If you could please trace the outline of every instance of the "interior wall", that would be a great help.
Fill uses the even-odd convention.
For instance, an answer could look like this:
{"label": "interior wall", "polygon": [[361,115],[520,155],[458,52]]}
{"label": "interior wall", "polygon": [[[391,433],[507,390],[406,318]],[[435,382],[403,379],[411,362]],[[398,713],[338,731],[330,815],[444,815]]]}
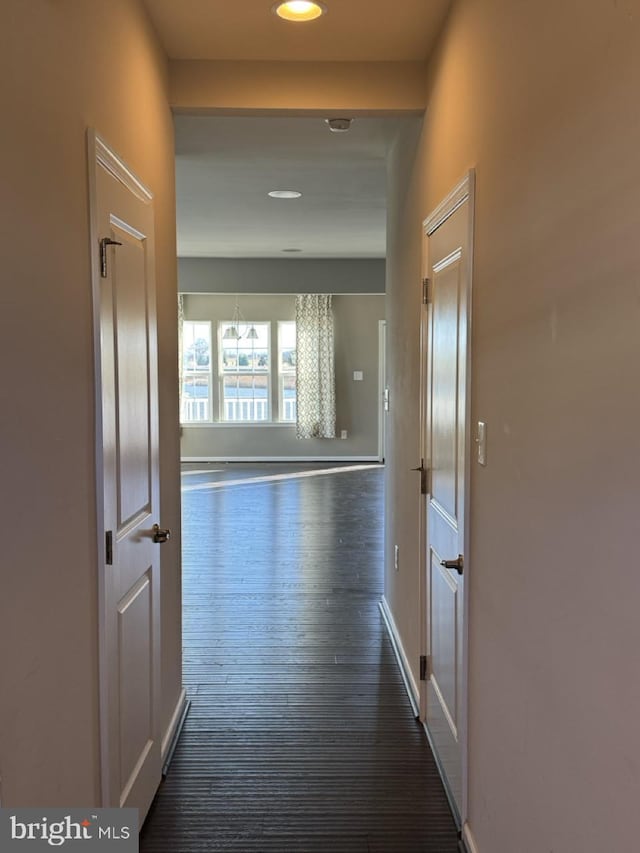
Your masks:
{"label": "interior wall", "polygon": [[[294,424],[241,425],[215,424],[182,425],[181,451],[183,459],[244,459],[323,458],[376,459],[378,454],[378,325],[385,315],[385,295],[335,295],[331,301],[334,315],[337,435],[345,428],[348,438],[296,440]],[[236,302],[236,295],[214,295],[186,294],[184,298],[184,316],[186,320],[209,320],[212,325],[212,343],[215,348],[218,322],[232,318]],[[295,296],[287,294],[242,296],[238,300],[239,308],[247,321],[295,320]],[[363,371],[363,381],[354,381],[353,373],[356,369]],[[277,394],[277,377],[272,376],[272,397]],[[217,361],[214,351],[213,384],[217,385],[216,373]],[[214,412],[217,411],[218,389],[214,388]],[[275,346],[273,333],[270,345]]]}
{"label": "interior wall", "polygon": [[[162,524],[179,530],[175,224],[173,127],[167,99],[168,67],[141,4],[135,0],[31,0],[5,0],[0,38],[0,107],[3,117],[0,166],[3,293],[0,320],[3,357],[0,361],[0,469],[2,473],[2,592],[0,596],[0,768],[2,806],[87,806],[99,804],[96,522],[94,460],[94,386],[86,133],[89,126],[96,129],[155,193],[158,296]],[[163,718],[166,727],[181,687],[179,540],[177,535],[162,553],[163,615]]]}
{"label": "interior wall", "polygon": [[182,257],[178,261],[179,290],[184,293],[258,293],[263,294],[286,293],[385,293],[385,262],[384,258],[376,259],[220,258],[216,257],[200,258]]}
{"label": "interior wall", "polygon": [[[450,16],[429,72],[427,117],[416,153],[409,158],[409,187],[395,184],[389,253],[389,369],[392,398],[391,457],[388,533],[412,555],[416,554],[415,491],[405,483],[407,464],[417,437],[420,251],[420,222],[472,166],[477,170],[472,370],[473,419],[488,423],[488,466],[472,468],[471,499],[472,525],[467,581],[470,585],[470,673],[469,822],[478,853],[582,852],[635,849],[637,832],[633,819],[640,782],[636,730],[640,709],[636,651],[640,643],[638,556],[635,542],[640,466],[636,435],[640,412],[636,373],[640,357],[640,256],[637,251],[640,120],[635,104],[640,73],[640,5],[637,0],[516,4],[503,0],[458,0]],[[396,573],[387,559],[386,590],[412,664],[419,662],[417,562]]]}
{"label": "interior wall", "polygon": [[324,113],[328,110],[355,116],[377,111],[392,115],[403,112],[421,113],[425,107],[423,80],[425,64],[419,61],[365,62],[251,61],[173,60],[170,64],[170,103],[176,111],[198,111],[246,114],[269,113],[274,110],[304,114]]}

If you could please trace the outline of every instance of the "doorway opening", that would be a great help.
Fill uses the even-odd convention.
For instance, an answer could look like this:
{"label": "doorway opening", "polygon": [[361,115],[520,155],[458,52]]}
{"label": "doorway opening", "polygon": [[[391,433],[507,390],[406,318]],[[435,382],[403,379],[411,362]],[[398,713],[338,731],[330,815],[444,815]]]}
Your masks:
{"label": "doorway opening", "polygon": [[[185,851],[182,797],[187,792],[203,820],[202,831],[242,839],[242,849],[323,850],[353,842],[365,849],[396,849],[399,837],[441,853],[458,850],[455,825],[427,743],[415,721],[379,607],[383,591],[385,421],[387,408],[385,279],[387,158],[404,120],[396,118],[357,118],[347,134],[331,134],[322,118],[176,116],[179,288],[181,296],[181,418],[183,478],[184,676],[193,704],[172,768],[142,837],[142,850],[152,853],[174,833]],[[335,430],[325,437],[297,438],[300,392],[297,298],[310,294],[331,296],[335,390]],[[433,822],[420,806],[406,815],[407,797],[418,789],[439,815]]]}

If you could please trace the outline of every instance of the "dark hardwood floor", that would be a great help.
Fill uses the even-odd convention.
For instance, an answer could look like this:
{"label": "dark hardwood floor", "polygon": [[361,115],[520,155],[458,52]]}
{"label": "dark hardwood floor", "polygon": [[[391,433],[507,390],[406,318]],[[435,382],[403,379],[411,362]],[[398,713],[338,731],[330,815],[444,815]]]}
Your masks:
{"label": "dark hardwood floor", "polygon": [[383,588],[383,469],[377,468],[267,481],[261,477],[319,470],[317,465],[194,465],[184,476],[184,677],[192,704],[166,780],[160,790],[141,834],[141,853],[220,851],[291,853],[457,853],[457,833],[426,737],[414,719],[378,608]]}

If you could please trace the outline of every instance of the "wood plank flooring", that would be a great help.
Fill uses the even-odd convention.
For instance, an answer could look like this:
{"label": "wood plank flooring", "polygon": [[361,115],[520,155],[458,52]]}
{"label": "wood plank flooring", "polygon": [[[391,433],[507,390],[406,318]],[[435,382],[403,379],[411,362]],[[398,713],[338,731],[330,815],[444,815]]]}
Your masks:
{"label": "wood plank flooring", "polygon": [[378,608],[383,586],[383,471],[380,467],[274,480],[260,479],[283,474],[310,474],[322,469],[315,465],[188,465],[183,476],[184,600],[184,677],[192,705],[170,769],[142,831],[141,853],[236,851],[240,853],[457,853],[457,831],[425,736],[413,716]]}

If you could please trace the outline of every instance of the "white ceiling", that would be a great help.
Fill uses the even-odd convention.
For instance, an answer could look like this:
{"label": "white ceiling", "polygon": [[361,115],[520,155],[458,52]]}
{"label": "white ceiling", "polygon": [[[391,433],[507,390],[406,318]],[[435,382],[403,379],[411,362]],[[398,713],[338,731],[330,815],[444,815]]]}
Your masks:
{"label": "white ceiling", "polygon": [[[321,118],[208,117],[177,115],[176,120],[178,228],[178,251],[182,257],[305,257],[364,258],[385,256],[386,153],[402,122],[398,119],[357,118],[349,134],[331,134]],[[271,12],[272,0],[144,0],[168,55],[173,59],[349,61],[425,61],[451,4],[446,0],[326,0],[328,15],[304,25],[281,21]],[[300,200],[284,201],[267,198],[268,190],[296,189],[304,193]],[[301,253],[286,255],[281,250],[300,247]]]}
{"label": "white ceiling", "polygon": [[[185,257],[373,258],[385,256],[386,232],[386,156],[390,145],[406,118],[356,118],[349,133],[332,134],[322,118],[221,117],[176,115],[178,255]],[[269,198],[267,192],[278,189],[293,189],[304,193],[301,199],[283,200]],[[300,253],[283,253],[288,248],[302,249]]]}
{"label": "white ceiling", "polygon": [[450,5],[450,0],[323,0],[329,9],[326,16],[306,24],[297,24],[280,20],[270,11],[275,0],[144,0],[169,57],[176,59],[348,61],[387,61],[426,60]]}

